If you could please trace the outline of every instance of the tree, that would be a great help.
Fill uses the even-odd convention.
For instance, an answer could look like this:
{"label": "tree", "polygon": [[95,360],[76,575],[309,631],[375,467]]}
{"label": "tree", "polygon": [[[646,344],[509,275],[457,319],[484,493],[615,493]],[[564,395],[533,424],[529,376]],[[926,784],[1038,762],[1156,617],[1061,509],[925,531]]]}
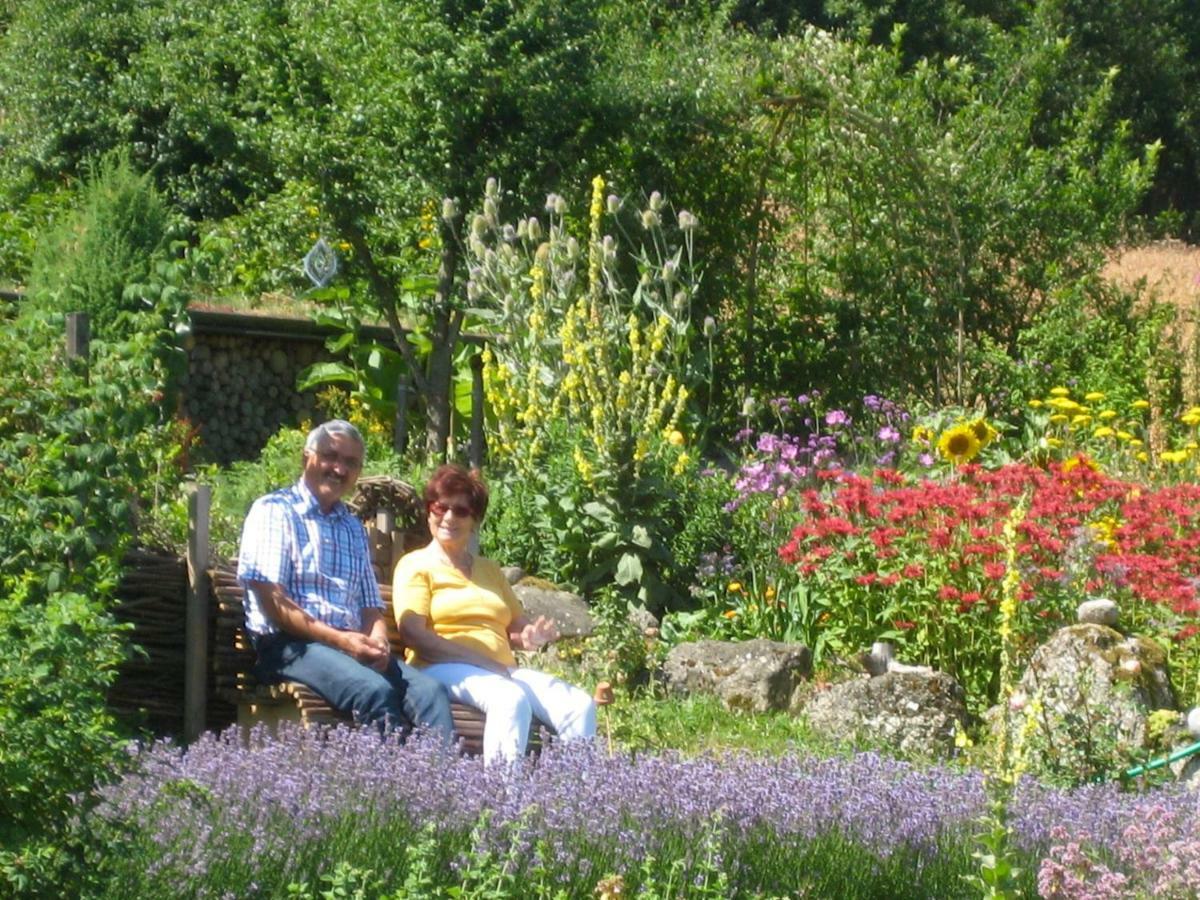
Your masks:
{"label": "tree", "polygon": [[805,362],[782,346],[779,353],[758,351],[754,356],[841,371],[848,394],[864,390],[922,396],[936,403],[969,401],[965,357],[972,339],[986,335],[1015,353],[1018,333],[1059,286],[1071,284],[1095,270],[1102,250],[1117,238],[1153,176],[1156,148],[1139,157],[1129,145],[1126,131],[1106,128],[1112,81],[1102,84],[1052,130],[1040,125],[1043,96],[1057,83],[1068,61],[1069,44],[1040,26],[1015,36],[996,35],[985,66],[975,67],[955,59],[905,68],[898,38],[891,48],[860,48],[815,31],[793,44],[786,77],[790,90],[768,105],[777,121],[787,117],[775,197],[785,211],[775,225],[800,245],[777,271],[791,300],[790,319],[811,357]]}

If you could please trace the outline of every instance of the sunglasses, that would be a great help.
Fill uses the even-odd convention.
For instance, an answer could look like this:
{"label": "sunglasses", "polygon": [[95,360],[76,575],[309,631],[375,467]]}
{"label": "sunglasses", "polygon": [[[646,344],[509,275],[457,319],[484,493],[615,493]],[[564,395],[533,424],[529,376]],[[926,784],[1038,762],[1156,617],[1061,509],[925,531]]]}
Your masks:
{"label": "sunglasses", "polygon": [[474,513],[470,506],[462,504],[447,504],[440,501],[434,501],[427,504],[427,508],[432,514],[440,517],[452,511],[457,518],[474,518]]}

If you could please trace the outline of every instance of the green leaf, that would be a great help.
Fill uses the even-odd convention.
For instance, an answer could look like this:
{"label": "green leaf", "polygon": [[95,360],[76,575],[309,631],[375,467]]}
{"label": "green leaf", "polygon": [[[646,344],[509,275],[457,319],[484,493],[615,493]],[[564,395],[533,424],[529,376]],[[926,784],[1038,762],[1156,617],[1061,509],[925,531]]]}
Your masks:
{"label": "green leaf", "polygon": [[596,549],[605,550],[609,550],[614,548],[618,545],[620,537],[618,533],[610,531],[603,534],[594,541],[593,545]]}
{"label": "green leaf", "polygon": [[297,390],[302,391],[308,390],[325,384],[336,383],[356,384],[358,379],[355,370],[343,363],[335,362],[314,363],[301,372],[297,381]]}
{"label": "green leaf", "polygon": [[654,542],[649,530],[643,525],[633,525],[631,539],[632,543],[643,548],[647,549],[651,548]]}
{"label": "green leaf", "polygon": [[615,575],[615,580],[618,585],[624,586],[637,583],[641,580],[643,573],[642,559],[634,553],[624,553],[618,563]]}
{"label": "green leaf", "polygon": [[591,501],[583,505],[582,510],[585,514],[607,526],[615,526],[615,518],[612,510],[605,505],[596,501]]}

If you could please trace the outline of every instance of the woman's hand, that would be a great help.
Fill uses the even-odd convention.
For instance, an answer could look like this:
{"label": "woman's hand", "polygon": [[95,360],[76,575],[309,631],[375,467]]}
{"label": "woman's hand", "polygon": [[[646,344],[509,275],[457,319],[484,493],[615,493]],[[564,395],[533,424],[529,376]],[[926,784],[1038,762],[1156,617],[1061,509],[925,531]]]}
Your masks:
{"label": "woman's hand", "polygon": [[557,639],[559,635],[559,631],[553,621],[544,616],[540,616],[537,620],[531,623],[526,620],[513,623],[520,628],[510,632],[510,642],[518,649],[529,651],[536,651],[546,644]]}

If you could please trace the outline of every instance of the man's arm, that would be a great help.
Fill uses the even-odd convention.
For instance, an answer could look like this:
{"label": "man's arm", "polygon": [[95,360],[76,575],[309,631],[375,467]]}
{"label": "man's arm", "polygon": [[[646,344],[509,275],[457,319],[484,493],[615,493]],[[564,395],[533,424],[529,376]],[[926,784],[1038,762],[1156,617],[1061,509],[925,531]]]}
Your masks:
{"label": "man's arm", "polygon": [[[289,598],[280,585],[268,582],[252,582],[247,585],[254,594],[265,617],[284,632],[292,636],[323,643],[345,653],[361,663],[379,671],[386,668],[390,655],[387,644],[385,627],[382,646],[373,633],[369,635],[359,631],[339,629],[322,622],[305,611]],[[367,625],[366,614],[364,610],[364,626]]]}

